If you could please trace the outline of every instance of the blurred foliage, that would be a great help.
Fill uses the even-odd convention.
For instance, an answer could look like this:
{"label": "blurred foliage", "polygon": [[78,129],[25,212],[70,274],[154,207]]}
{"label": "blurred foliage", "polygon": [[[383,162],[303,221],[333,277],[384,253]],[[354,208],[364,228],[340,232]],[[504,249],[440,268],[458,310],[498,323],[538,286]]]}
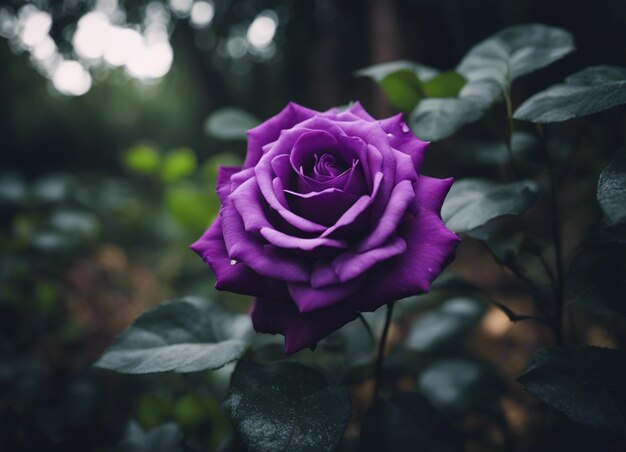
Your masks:
{"label": "blurred foliage", "polygon": [[[210,450],[239,450],[234,433],[243,432],[244,441],[262,441],[223,405],[234,366],[182,375],[170,373],[130,377],[91,367],[109,343],[144,311],[165,299],[183,295],[210,297],[216,308],[246,313],[249,299],[213,291],[209,273],[188,248],[219,211],[215,188],[218,166],[241,165],[246,130],[293,101],[321,110],[359,98],[378,117],[397,111],[411,113],[409,124],[428,138],[443,138],[430,146],[424,173],[470,179],[476,190],[464,192],[458,202],[458,229],[469,232],[453,269],[464,276],[443,275],[429,294],[398,302],[386,364],[385,401],[370,407],[375,343],[384,319],[380,312],[369,314],[350,324],[319,344],[317,354],[306,350],[291,358],[297,374],[316,381],[316,407],[338,404],[339,423],[349,425],[338,447],[351,450],[401,441],[401,434],[434,450],[458,450],[463,440],[466,450],[620,450],[620,416],[607,418],[595,395],[605,390],[613,396],[600,400],[611,408],[624,397],[616,390],[622,370],[614,356],[588,355],[589,348],[549,350],[535,357],[522,382],[557,414],[550,413],[512,381],[524,371],[534,350],[553,340],[542,324],[517,321],[553,309],[550,279],[542,267],[556,255],[544,222],[552,213],[547,200],[547,175],[543,169],[543,146],[559,165],[567,297],[572,318],[568,332],[575,343],[615,347],[626,343],[624,297],[626,269],[622,179],[625,133],[622,71],[597,65],[626,66],[626,47],[610,44],[624,42],[626,10],[622,2],[573,0],[567,4],[534,0],[511,3],[408,0],[374,2],[317,0],[308,2],[233,0],[218,3],[212,26],[198,30],[181,19],[170,31],[175,63],[166,77],[149,83],[130,78],[122,69],[94,70],[92,90],[80,97],[63,97],[34,68],[28,55],[0,39],[0,445],[2,450]],[[564,98],[568,119],[600,111],[588,118],[539,127],[521,121],[509,140],[501,135],[508,119],[498,71],[481,81],[463,59],[472,46],[509,25],[536,21],[569,30],[576,39],[577,55],[515,80],[508,99],[517,118],[543,122],[562,121]],[[265,59],[251,53],[234,58],[225,47],[230,38],[239,37],[259,12],[274,10],[279,20],[273,57]],[[55,8],[51,33],[67,55],[77,19],[92,6],[92,1],[36,2],[37,6]],[[265,373],[246,374],[247,361],[261,361],[269,374],[286,359],[278,337],[253,336],[236,378],[262,378]],[[268,383],[263,398],[293,408],[304,394],[275,390]],[[140,23],[149,1],[125,2],[128,19]],[[538,181],[511,183],[510,154],[523,178],[538,174]],[[346,420],[344,394],[332,394],[338,384],[349,388],[353,419]],[[561,57],[572,48],[562,35],[554,46]],[[500,216],[523,213],[519,229]],[[28,2],[9,0],[1,5],[15,11]],[[381,84],[384,100],[373,82],[352,76],[358,72]],[[556,380],[565,390],[557,395],[546,390]],[[546,357],[557,353],[558,373]],[[476,221],[477,210],[495,207]],[[570,409],[583,397],[583,412]],[[480,284],[483,294],[463,279]],[[333,446],[337,433],[324,439]],[[384,35],[386,20],[394,32]],[[604,102],[587,102],[591,94]],[[400,57],[410,60],[383,64]]]}

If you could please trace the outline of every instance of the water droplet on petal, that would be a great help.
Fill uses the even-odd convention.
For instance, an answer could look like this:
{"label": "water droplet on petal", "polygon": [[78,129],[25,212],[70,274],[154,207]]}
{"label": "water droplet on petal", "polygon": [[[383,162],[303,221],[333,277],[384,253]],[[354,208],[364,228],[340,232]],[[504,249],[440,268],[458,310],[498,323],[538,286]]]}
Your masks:
{"label": "water droplet on petal", "polygon": [[432,267],[428,267],[428,271],[431,272],[433,271]]}
{"label": "water droplet on petal", "polygon": [[401,128],[403,133],[408,133],[410,129],[409,128],[406,123],[402,123],[402,124]]}
{"label": "water droplet on petal", "polygon": [[391,138],[389,139],[393,138],[393,134],[389,133],[387,134],[388,138]]}
{"label": "water droplet on petal", "polygon": [[233,259],[231,260],[230,261],[230,265],[236,265],[238,263],[237,260]]}

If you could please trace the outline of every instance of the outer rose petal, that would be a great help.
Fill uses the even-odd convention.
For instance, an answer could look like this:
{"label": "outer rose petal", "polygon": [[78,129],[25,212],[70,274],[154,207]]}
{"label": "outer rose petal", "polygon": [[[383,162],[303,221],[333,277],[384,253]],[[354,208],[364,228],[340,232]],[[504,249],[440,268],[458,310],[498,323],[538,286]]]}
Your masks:
{"label": "outer rose petal", "polygon": [[259,332],[273,334],[283,334],[285,338],[285,353],[291,354],[308,347],[313,347],[317,342],[356,318],[358,314],[340,305],[336,305],[304,314],[300,314],[294,304],[268,301],[261,299],[256,299],[251,312],[254,329]]}
{"label": "outer rose petal", "polygon": [[401,235],[407,243],[407,252],[387,261],[368,276],[366,285],[345,302],[358,311],[374,311],[383,305],[408,296],[427,292],[432,282],[452,259],[460,240],[454,233],[447,229],[438,215],[420,209],[418,215],[409,221]]}
{"label": "outer rose petal", "polygon": [[285,284],[271,283],[272,281],[259,275],[242,263],[233,264],[227,254],[222,234],[221,219],[218,217],[204,234],[191,247],[209,266],[215,275],[216,279],[215,289],[230,291],[247,295],[268,297],[281,300],[290,300]]}
{"label": "outer rose petal", "polygon": [[403,115],[400,114],[381,121],[381,125],[389,137],[390,145],[394,148],[406,154],[410,155],[413,161],[415,169],[418,173],[425,153],[425,150],[429,143],[421,140],[414,135],[403,119]]}
{"label": "outer rose petal", "polygon": [[263,146],[278,139],[281,131],[289,129],[305,120],[321,114],[321,113],[304,107],[292,102],[290,102],[281,112],[247,132],[248,136],[248,144],[247,153],[243,168],[247,168],[255,166],[258,162],[263,154]]}

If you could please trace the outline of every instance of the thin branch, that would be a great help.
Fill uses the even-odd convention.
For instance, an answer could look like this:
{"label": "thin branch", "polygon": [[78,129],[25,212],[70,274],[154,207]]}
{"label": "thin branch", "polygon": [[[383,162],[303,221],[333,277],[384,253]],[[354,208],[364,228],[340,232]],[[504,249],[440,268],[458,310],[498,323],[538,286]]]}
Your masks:
{"label": "thin branch", "polygon": [[383,376],[382,368],[384,357],[384,353],[389,329],[391,322],[394,303],[389,303],[387,306],[387,310],[385,324],[380,341],[379,346],[376,364],[375,379],[375,383],[373,397],[373,404],[378,400]]}

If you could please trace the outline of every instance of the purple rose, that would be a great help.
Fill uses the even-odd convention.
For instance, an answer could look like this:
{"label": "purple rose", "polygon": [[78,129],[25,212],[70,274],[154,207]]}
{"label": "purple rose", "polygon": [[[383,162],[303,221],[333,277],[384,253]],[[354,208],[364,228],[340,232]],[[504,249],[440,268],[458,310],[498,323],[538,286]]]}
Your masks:
{"label": "purple rose", "polygon": [[256,297],[251,313],[255,331],[285,335],[285,352],[291,353],[309,347],[358,316],[358,312],[371,311],[400,298],[428,291],[431,283],[452,259],[460,239],[444,226],[439,211],[452,182],[420,175],[419,171],[427,143],[415,138],[400,115],[376,121],[357,102],[344,112],[334,109],[322,113],[291,103],[282,112],[248,132],[248,151],[243,167],[221,167],[216,189],[222,204],[219,216],[192,248],[210,266],[216,277],[216,288]]}

